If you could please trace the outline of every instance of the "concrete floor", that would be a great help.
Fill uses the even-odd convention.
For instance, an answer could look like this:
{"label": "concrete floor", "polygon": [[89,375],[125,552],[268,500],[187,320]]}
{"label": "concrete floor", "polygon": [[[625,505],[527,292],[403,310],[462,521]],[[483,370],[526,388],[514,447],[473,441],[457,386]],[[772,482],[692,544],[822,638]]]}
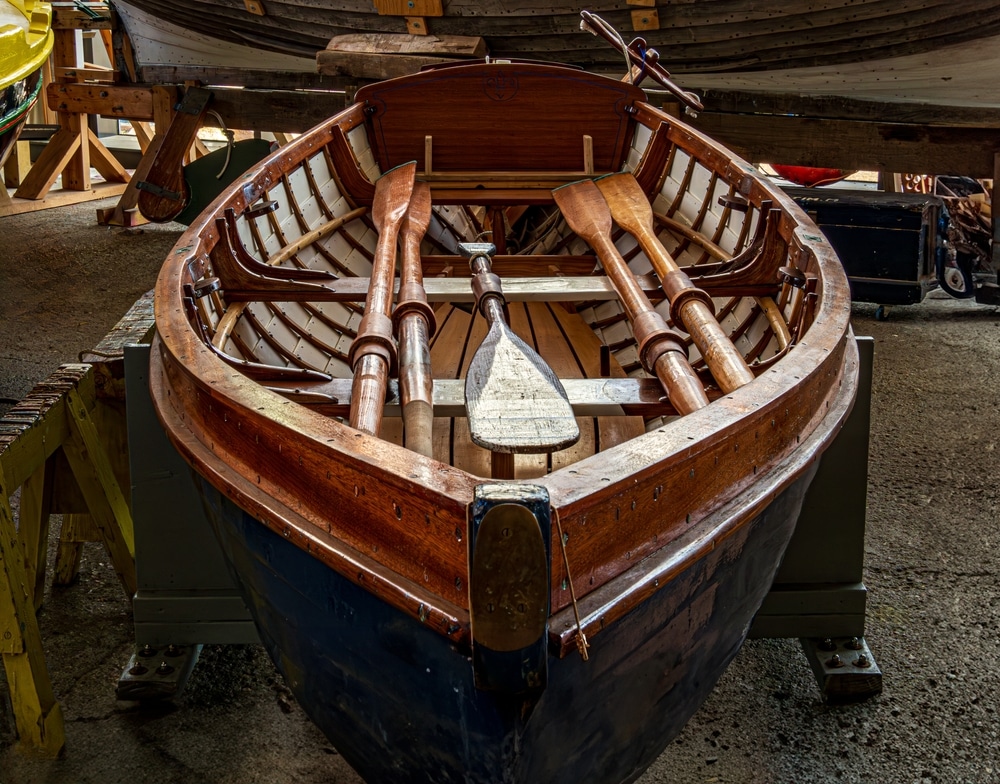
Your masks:
{"label": "concrete floor", "polygon": [[[885,676],[884,694],[859,705],[825,705],[796,640],[749,641],[687,729],[642,778],[639,784],[858,782],[988,784],[1000,782],[1000,761],[995,670],[1000,636],[997,425],[1000,420],[1000,317],[996,309],[934,293],[918,306],[894,308],[886,322],[874,320],[874,305],[854,305],[855,332],[875,338],[875,367],[865,580],[870,592],[866,637]],[[49,591],[39,618],[54,689],[65,713],[67,744],[61,760],[34,760],[16,750],[5,682],[0,682],[0,784],[125,782],[129,784],[295,782],[360,783],[296,704],[258,646],[212,646],[205,650],[184,696],[171,703],[153,705],[116,701],[113,689],[133,648],[130,606],[101,548],[87,546],[80,581],[68,588]],[[178,226],[108,229],[95,225],[95,203],[0,219],[0,413],[59,365],[96,344],[138,296],[151,287],[158,267],[178,234]]]}

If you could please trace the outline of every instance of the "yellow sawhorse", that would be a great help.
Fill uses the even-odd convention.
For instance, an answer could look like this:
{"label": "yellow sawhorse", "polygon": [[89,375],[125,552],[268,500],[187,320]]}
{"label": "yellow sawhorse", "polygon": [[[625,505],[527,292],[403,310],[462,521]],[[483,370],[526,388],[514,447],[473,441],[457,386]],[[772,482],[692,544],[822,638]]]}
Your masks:
{"label": "yellow sawhorse", "polygon": [[[45,662],[35,611],[41,604],[50,513],[65,512],[70,528],[87,518],[99,534],[128,596],[133,597],[136,588],[133,529],[128,502],[122,491],[121,455],[110,454],[96,420],[100,417],[93,365],[68,363],[57,370],[0,419],[0,655],[8,683],[20,746],[24,752],[57,757],[65,743],[62,713],[54,695]],[[73,535],[60,545],[60,560],[68,553],[71,561],[56,565],[57,579],[70,580],[75,572]],[[15,489],[21,490],[17,525],[9,499]]]}

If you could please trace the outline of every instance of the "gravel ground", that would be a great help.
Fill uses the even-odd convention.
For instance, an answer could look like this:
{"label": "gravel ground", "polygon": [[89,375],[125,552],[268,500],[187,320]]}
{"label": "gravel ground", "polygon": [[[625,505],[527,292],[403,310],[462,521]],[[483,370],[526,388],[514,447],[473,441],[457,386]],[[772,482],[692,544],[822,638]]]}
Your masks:
{"label": "gravel ground", "polygon": [[[796,640],[749,641],[687,729],[639,782],[643,784],[854,782],[1000,784],[1000,754],[995,691],[1000,615],[996,477],[1000,472],[996,450],[1000,367],[1000,316],[996,309],[933,292],[921,305],[893,308],[887,321],[875,321],[873,305],[854,305],[855,332],[876,339],[865,580],[870,592],[866,637],[884,674],[884,694],[861,704],[834,707],[824,703]],[[133,648],[129,606],[101,548],[86,546],[80,580],[72,587],[49,591],[40,621],[54,688],[65,712],[67,744],[63,759],[36,760],[16,752],[5,681],[0,686],[0,784],[125,784],[300,782],[361,783],[299,709],[259,646],[207,647],[183,697],[159,707],[115,701],[114,687]],[[151,288],[158,267],[179,232],[175,225],[128,230],[97,227],[92,204],[2,219],[5,250],[0,259],[0,412],[53,370],[96,344],[140,294]]]}

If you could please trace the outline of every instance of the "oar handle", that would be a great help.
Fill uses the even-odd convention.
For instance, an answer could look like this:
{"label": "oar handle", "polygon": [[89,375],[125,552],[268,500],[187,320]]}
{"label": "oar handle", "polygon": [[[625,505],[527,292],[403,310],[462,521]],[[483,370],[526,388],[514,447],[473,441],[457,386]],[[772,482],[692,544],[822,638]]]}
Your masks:
{"label": "oar handle", "polygon": [[412,195],[414,163],[386,172],[376,185],[373,215],[379,234],[373,260],[364,313],[357,335],[350,348],[348,357],[353,373],[350,426],[376,437],[380,430],[386,390],[390,373],[396,372],[397,352],[390,313],[397,244],[401,223]]}
{"label": "oar handle", "polygon": [[432,433],[433,429],[433,380],[430,361],[428,324],[419,312],[411,311],[399,323],[400,370],[399,375],[404,431],[404,444],[406,448],[429,457],[433,455]]}
{"label": "oar handle", "polygon": [[696,287],[662,245],[651,229],[647,231],[634,233],[654,268],[670,303],[671,311],[687,330],[723,392],[729,393],[753,380],[755,376],[742,355],[718,322],[713,301],[705,291]]}
{"label": "oar handle", "polygon": [[631,323],[639,348],[639,355],[644,368],[660,380],[671,401],[681,414],[687,414],[708,404],[708,397],[700,380],[690,366],[683,338],[668,327],[665,320],[654,308],[609,236],[602,235],[595,248],[605,270],[617,291]]}
{"label": "oar handle", "polygon": [[420,244],[430,221],[430,192],[427,183],[416,183],[410,207],[401,232],[402,251],[399,294],[393,320],[399,344],[399,377],[405,447],[428,457],[433,457],[433,381],[429,345],[429,340],[436,332],[436,321],[433,310],[428,303],[423,281],[420,252]]}

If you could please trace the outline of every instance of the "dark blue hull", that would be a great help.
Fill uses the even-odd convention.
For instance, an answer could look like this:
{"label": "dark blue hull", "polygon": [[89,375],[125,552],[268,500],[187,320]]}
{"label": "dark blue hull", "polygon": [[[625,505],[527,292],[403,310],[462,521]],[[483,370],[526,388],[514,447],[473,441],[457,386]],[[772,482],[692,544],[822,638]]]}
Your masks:
{"label": "dark blue hull", "polygon": [[606,784],[634,781],[665,748],[702,703],[743,642],[749,624],[768,589],[794,527],[813,470],[804,473],[758,516],[738,526],[702,559],[686,569],[645,602],[592,637],[589,662],[574,653],[562,659],[549,655],[547,687],[530,711],[520,699],[476,690],[470,653],[340,575],[248,515],[206,482],[202,482],[211,518],[267,648],[302,706],[344,757],[367,782],[446,784],[584,782]]}

